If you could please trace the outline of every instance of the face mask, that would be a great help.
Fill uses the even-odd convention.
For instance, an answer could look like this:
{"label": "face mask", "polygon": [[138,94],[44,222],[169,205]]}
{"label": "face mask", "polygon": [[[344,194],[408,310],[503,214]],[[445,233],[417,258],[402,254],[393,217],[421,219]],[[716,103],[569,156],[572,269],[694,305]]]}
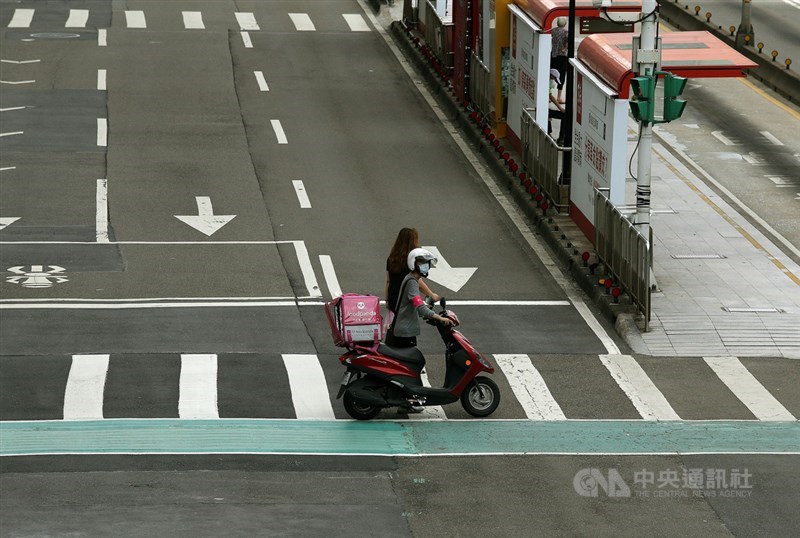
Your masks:
{"label": "face mask", "polygon": [[426,263],[419,265],[419,271],[422,276],[427,276],[430,268],[430,264]]}

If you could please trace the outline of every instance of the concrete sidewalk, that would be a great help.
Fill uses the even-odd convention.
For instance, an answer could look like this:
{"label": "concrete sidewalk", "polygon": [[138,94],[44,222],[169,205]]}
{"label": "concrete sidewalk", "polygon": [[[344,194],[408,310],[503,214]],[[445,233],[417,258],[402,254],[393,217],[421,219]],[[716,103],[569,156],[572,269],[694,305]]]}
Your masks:
{"label": "concrete sidewalk", "polygon": [[[579,283],[605,313],[615,321],[619,332],[635,352],[649,355],[668,356],[768,356],[800,359],[800,268],[722,197],[708,186],[716,181],[681,151],[657,136],[654,141],[652,167],[652,215],[654,268],[658,289],[653,292],[649,330],[645,333],[643,319],[632,314],[630,307],[614,304],[598,284],[603,275],[591,274],[582,264],[580,253],[594,249],[568,216],[549,213],[546,217],[497,155],[449,92],[436,90],[437,99],[483,156],[490,168],[508,189]],[[384,6],[378,17],[409,60],[433,88],[441,89],[442,83],[401,29],[391,21],[402,18],[397,6],[390,9]],[[634,200],[635,182],[629,178],[627,200]],[[635,144],[635,131],[631,131],[631,149]]]}

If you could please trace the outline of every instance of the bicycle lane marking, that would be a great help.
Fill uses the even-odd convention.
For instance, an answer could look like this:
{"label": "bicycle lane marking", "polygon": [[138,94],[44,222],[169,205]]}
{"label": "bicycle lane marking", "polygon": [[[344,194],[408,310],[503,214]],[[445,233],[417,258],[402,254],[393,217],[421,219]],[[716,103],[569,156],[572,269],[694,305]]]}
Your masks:
{"label": "bicycle lane marking", "polygon": [[252,419],[184,420],[178,419],[108,419],[84,421],[8,421],[0,423],[0,456],[120,454],[273,454],[361,456],[367,455],[386,456],[543,455],[667,455],[694,454],[783,454],[800,455],[800,422],[728,421],[597,421],[460,420],[420,422],[412,421],[380,421]]}

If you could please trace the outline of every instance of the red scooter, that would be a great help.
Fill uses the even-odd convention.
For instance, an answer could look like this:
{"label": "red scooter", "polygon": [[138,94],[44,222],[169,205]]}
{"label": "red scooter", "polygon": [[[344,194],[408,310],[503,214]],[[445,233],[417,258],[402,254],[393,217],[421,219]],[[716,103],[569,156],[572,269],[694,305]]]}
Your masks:
{"label": "red scooter", "polygon": [[[347,346],[348,351],[338,359],[347,368],[336,399],[344,396],[343,403],[348,415],[359,420],[373,419],[384,408],[392,407],[429,406],[448,404],[460,400],[463,407],[471,416],[484,417],[493,413],[500,403],[500,393],[497,384],[488,377],[478,375],[483,372],[494,373],[494,368],[487,358],[480,354],[462,333],[453,328],[460,324],[455,313],[446,309],[445,298],[440,301],[442,310],[439,314],[452,320],[453,326],[443,326],[431,321],[427,322],[436,326],[445,345],[446,371],[443,388],[424,387],[420,374],[425,364],[425,359],[421,351],[415,347],[409,348],[393,348],[383,344],[369,346],[352,343]],[[429,307],[434,305],[427,297]]]}

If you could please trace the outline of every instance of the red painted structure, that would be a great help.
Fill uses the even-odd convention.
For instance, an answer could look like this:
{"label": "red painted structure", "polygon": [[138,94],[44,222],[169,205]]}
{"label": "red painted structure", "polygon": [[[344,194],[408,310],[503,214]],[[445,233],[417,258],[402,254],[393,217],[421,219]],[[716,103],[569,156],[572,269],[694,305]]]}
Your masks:
{"label": "red painted structure", "polygon": [[[707,31],[695,32],[670,32],[662,35],[662,70],[688,78],[744,77],[746,69],[756,68],[757,64],[735,50]],[[619,34],[595,34],[585,38],[579,46],[576,56],[578,60],[616,91],[618,98],[628,99],[630,80],[634,75],[631,69],[632,53],[631,35]]]}

